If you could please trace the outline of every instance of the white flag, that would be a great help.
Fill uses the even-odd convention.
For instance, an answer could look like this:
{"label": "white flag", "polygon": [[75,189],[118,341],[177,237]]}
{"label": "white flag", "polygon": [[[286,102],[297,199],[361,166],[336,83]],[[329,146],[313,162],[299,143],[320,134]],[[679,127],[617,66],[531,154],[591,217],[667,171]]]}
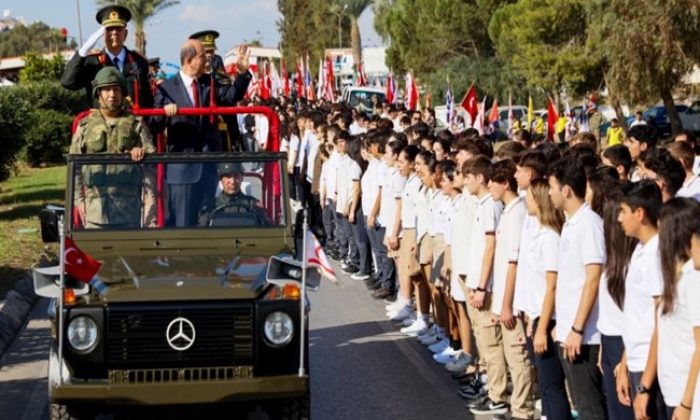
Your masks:
{"label": "white flag", "polygon": [[337,283],[336,275],[320,243],[309,229],[307,230],[306,245],[306,263],[307,267],[314,267],[318,268],[322,276],[327,278],[336,283]]}

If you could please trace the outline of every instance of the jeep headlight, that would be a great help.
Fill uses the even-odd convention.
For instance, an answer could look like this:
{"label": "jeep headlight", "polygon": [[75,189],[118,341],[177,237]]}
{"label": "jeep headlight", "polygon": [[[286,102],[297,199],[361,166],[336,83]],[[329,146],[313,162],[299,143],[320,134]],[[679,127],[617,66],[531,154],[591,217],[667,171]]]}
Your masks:
{"label": "jeep headlight", "polygon": [[265,336],[270,344],[276,347],[280,347],[289,343],[293,337],[294,329],[293,321],[289,315],[281,311],[277,311],[269,314],[265,320],[264,329]]}
{"label": "jeep headlight", "polygon": [[68,340],[71,346],[76,350],[80,352],[85,353],[92,351],[96,346],[98,342],[98,328],[96,322],[91,318],[87,316],[77,316],[70,321],[67,331]]}

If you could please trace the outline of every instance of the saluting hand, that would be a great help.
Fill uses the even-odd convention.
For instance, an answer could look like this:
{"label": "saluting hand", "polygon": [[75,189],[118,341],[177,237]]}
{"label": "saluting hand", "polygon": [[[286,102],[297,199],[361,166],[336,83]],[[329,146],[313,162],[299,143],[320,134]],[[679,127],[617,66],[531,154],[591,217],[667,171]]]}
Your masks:
{"label": "saluting hand", "polygon": [[238,51],[237,70],[239,74],[243,74],[247,72],[250,64],[249,61],[250,54],[250,50],[247,45],[244,44],[239,46]]}

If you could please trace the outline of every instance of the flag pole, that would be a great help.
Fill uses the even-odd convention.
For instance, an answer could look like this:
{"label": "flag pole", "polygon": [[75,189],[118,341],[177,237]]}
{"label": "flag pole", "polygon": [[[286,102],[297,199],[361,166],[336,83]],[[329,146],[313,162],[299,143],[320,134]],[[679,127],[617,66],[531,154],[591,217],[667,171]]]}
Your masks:
{"label": "flag pole", "polygon": [[64,301],[65,277],[65,236],[63,215],[59,215],[58,219],[59,241],[59,282],[60,292],[58,301],[59,305],[58,316],[58,353],[57,358],[58,362],[58,385],[64,384],[62,375],[63,369],[63,352],[64,330],[64,317],[63,313]]}
{"label": "flag pole", "polygon": [[307,209],[303,207],[303,227],[302,232],[303,236],[302,241],[302,279],[300,295],[300,350],[299,373],[299,377],[305,377],[305,333],[306,315],[305,311],[306,301],[306,289],[307,265],[307,251],[308,213]]}

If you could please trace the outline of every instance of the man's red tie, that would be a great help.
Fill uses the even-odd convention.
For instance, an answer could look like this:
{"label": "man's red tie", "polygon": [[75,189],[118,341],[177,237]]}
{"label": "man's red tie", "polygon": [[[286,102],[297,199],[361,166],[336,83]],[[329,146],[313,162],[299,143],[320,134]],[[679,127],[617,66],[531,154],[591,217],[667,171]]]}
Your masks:
{"label": "man's red tie", "polygon": [[200,101],[198,87],[197,81],[193,81],[191,87],[192,85],[192,91],[194,106],[196,108],[200,107]]}

